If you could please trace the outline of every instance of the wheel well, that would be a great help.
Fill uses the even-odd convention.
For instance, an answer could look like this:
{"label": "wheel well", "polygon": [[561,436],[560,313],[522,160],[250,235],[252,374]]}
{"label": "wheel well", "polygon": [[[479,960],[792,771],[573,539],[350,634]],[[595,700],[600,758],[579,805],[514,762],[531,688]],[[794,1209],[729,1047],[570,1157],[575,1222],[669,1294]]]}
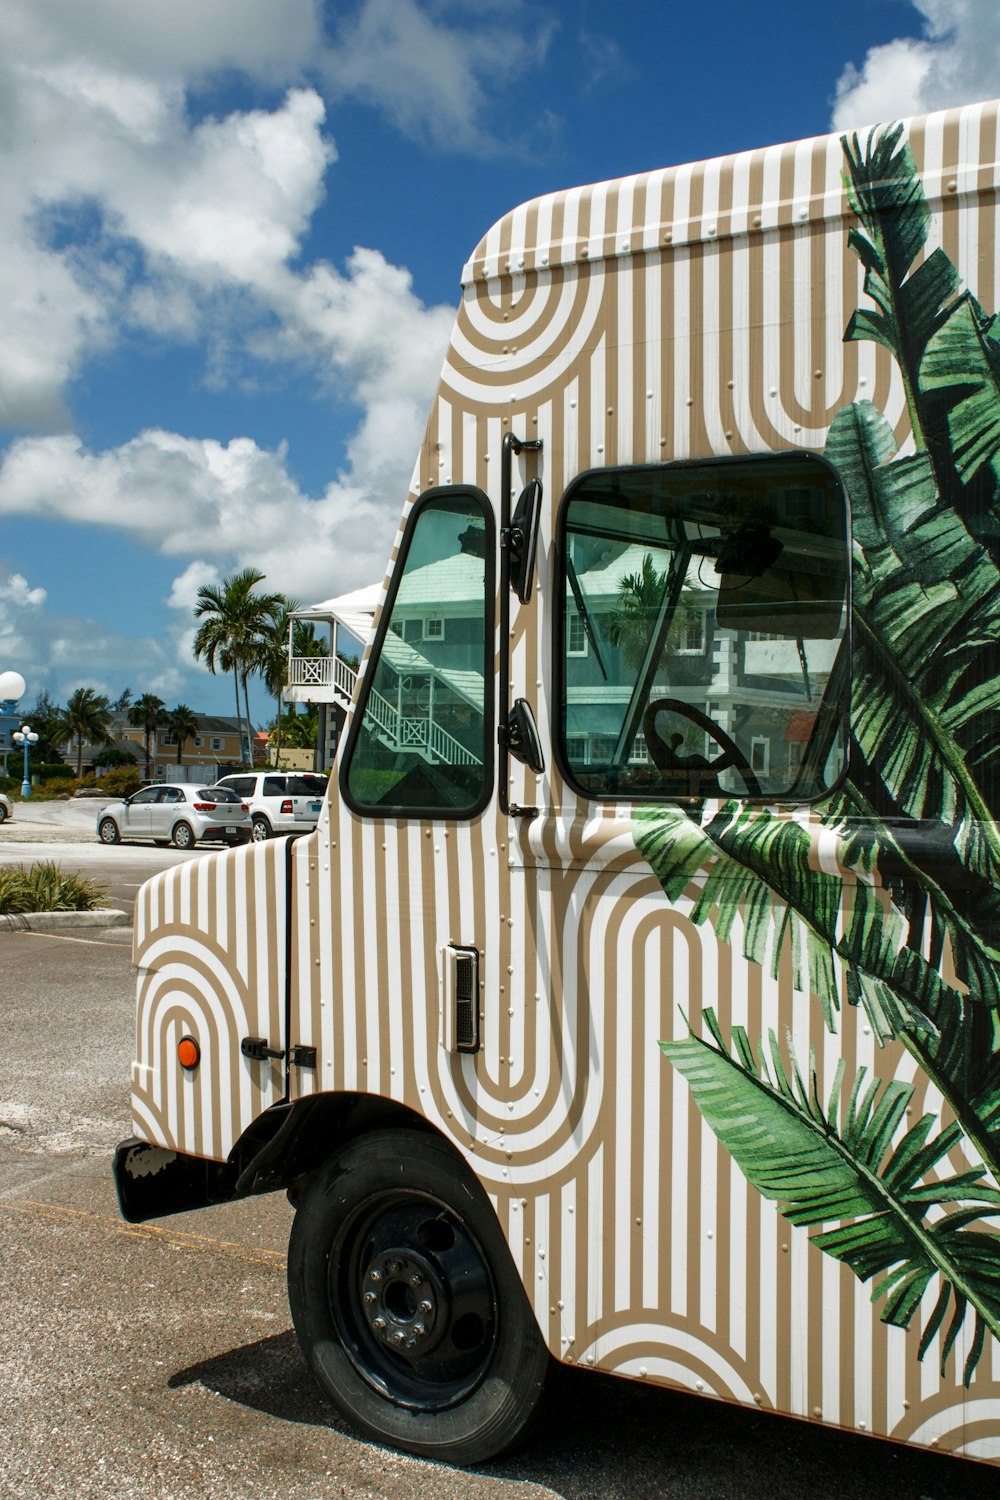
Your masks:
{"label": "wheel well", "polygon": [[418,1113],[394,1101],[365,1093],[345,1093],[311,1095],[290,1105],[277,1106],[254,1121],[237,1144],[230,1160],[235,1159],[238,1172],[237,1193],[242,1196],[286,1188],[293,1202],[313,1173],[319,1169],[335,1148],[364,1133],[393,1126],[420,1130],[447,1138]]}

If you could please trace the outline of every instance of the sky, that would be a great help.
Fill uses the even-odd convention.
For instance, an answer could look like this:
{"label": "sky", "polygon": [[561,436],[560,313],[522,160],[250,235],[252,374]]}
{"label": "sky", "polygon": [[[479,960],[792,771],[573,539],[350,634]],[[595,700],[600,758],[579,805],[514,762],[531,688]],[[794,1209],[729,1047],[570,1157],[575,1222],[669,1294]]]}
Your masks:
{"label": "sky", "polygon": [[[0,666],[26,678],[25,707],[44,689],[58,703],[82,685],[116,698],[126,687],[209,713],[231,713],[231,685],[192,659],[197,589],[247,565],[260,568],[272,588],[307,604],[382,579],[457,307],[461,267],[486,230],[517,203],[562,188],[994,96],[1000,76],[1000,9],[995,0],[841,0],[833,7],[717,0],[697,5],[639,0],[44,0],[2,0],[0,29]],[[273,710],[260,689],[251,706],[263,721]]]}

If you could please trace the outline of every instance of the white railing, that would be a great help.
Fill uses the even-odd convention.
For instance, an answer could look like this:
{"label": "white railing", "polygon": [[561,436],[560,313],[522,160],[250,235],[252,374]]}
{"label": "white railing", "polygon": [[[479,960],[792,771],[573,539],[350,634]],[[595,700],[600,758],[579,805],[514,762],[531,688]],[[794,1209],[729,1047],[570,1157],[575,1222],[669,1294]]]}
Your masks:
{"label": "white railing", "polygon": [[434,759],[449,765],[481,765],[481,759],[427,715],[415,716],[400,715],[395,707],[384,696],[373,689],[368,698],[366,714],[373,719],[391,748],[429,753]]}
{"label": "white railing", "polygon": [[332,688],[347,701],[352,700],[358,673],[338,657],[320,656],[291,656],[289,660],[289,670],[288,685],[295,687],[309,687]]}

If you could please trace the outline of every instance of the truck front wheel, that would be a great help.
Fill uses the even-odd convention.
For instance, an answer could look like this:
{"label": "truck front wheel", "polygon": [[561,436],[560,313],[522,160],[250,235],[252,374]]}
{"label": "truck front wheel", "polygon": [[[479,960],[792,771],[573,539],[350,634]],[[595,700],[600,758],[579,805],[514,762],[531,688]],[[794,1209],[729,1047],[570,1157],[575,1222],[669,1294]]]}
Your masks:
{"label": "truck front wheel", "polygon": [[549,1357],[491,1205],[480,1184],[449,1144],[424,1132],[396,1129],[373,1132],[348,1143],[317,1172],[300,1200],[291,1232],[288,1269],[290,1306],[299,1342],[316,1379],[337,1408],[366,1437],[456,1465],[478,1463],[499,1455],[525,1435],[543,1390]]}

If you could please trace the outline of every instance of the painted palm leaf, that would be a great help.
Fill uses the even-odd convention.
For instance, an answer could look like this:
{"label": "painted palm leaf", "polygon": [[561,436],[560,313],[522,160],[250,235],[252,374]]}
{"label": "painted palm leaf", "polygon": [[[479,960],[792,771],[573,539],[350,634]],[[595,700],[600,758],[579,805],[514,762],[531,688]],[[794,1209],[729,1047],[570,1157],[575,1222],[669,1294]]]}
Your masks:
{"label": "painted palm leaf", "polygon": [[[716,811],[709,809],[700,824],[679,808],[636,808],[632,824],[637,848],[656,873],[669,899],[677,902],[697,875],[697,894],[690,917],[698,925],[709,919],[720,940],[729,941],[737,914],[743,918],[743,953],[753,963],[769,963],[775,977],[783,951],[790,950],[794,984],[812,992],[822,1003],[828,1027],[833,1030],[841,997],[835,956],[855,978],[851,997],[863,1005],[880,1039],[911,1033],[933,1038],[939,1030],[939,1019],[959,1014],[966,1004],[965,996],[943,983],[938,969],[905,943],[902,918],[884,903],[876,886],[867,877],[848,882],[840,875],[816,870],[814,832],[793,819],[731,800]],[[867,844],[858,851],[860,874],[866,876]]]}
{"label": "painted palm leaf", "polygon": [[1000,1210],[1000,1192],[982,1182],[982,1168],[946,1175],[946,1157],[962,1137],[957,1124],[932,1137],[934,1118],[929,1113],[899,1135],[914,1089],[909,1083],[869,1081],[861,1068],[848,1096],[842,1097],[845,1065],[838,1063],[826,1107],[821,1103],[815,1067],[804,1080],[794,1062],[789,1073],[773,1033],[755,1055],[744,1028],[734,1028],[731,1055],[712,1011],[704,1016],[715,1043],[695,1037],[660,1044],[665,1054],[687,1080],[703,1118],[758,1193],[775,1202],[792,1225],[820,1229],[812,1238],[819,1249],[848,1265],[860,1280],[872,1283],[872,1302],[881,1302],[881,1321],[908,1328],[931,1282],[940,1277],[940,1295],[924,1326],[919,1355],[922,1359],[951,1307],[951,1319],[941,1347],[942,1374],[970,1307],[976,1322],[963,1376],[968,1386],[982,1352],[987,1330],[1000,1339],[1000,1265],[996,1236],[986,1227],[969,1227]]}
{"label": "painted palm leaf", "polygon": [[849,242],[865,268],[864,288],[877,310],[858,309],[848,325],[846,339],[873,339],[888,349],[897,360],[902,374],[917,447],[926,446],[917,379],[920,360],[928,342],[943,321],[960,285],[960,278],[944,251],[936,249],[912,270],[926,244],[931,217],[912,152],[903,138],[902,124],[887,130],[871,133],[863,147],[858,136],[842,138],[845,161],[845,185],[849,201],[862,225],[850,231]]}
{"label": "painted palm leaf", "polygon": [[954,463],[966,484],[988,463],[1000,479],[1000,343],[991,335],[996,318],[985,314],[975,298],[966,292],[928,343],[919,368],[921,389],[940,394],[946,402]]}
{"label": "painted palm leaf", "polygon": [[983,652],[1000,642],[1000,571],[951,508],[940,503],[926,456],[886,461],[892,440],[887,423],[869,403],[837,413],[825,451],[841,472],[851,495],[856,537],[861,549],[854,572],[854,678],[852,730],[866,765],[882,782],[899,812],[913,819],[932,819],[949,826],[957,855],[970,874],[988,880],[1000,879],[1000,846],[986,789],[976,775],[976,767],[989,769],[1000,742],[1000,715],[980,672]]}

